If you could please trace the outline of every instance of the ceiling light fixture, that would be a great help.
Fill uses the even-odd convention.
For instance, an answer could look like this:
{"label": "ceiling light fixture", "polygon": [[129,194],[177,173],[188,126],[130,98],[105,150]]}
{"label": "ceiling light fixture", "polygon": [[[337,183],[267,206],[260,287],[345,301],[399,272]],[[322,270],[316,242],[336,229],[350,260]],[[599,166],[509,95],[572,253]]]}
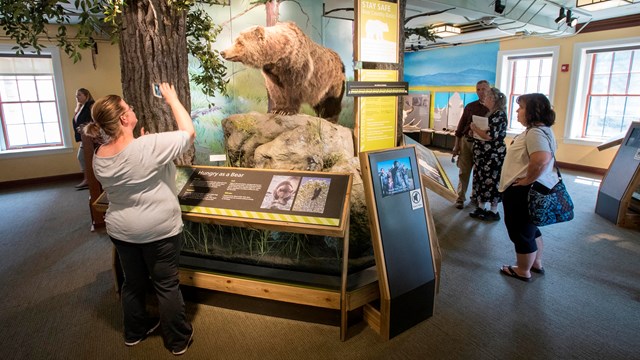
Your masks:
{"label": "ceiling light fixture", "polygon": [[499,14],[501,14],[504,12],[506,5],[506,0],[504,1],[504,5],[502,1],[503,0],[496,0],[494,4],[494,11]]}
{"label": "ceiling light fixture", "polygon": [[564,7],[561,7],[559,11],[559,15],[558,16],[555,20],[556,25],[557,24],[560,24],[565,21],[566,18],[565,11]]}
{"label": "ceiling light fixture", "polygon": [[574,17],[572,17],[572,11],[569,9],[567,9],[566,18],[566,22],[568,27],[572,27],[572,28],[576,26],[578,22],[578,19]]}
{"label": "ceiling light fixture", "polygon": [[441,37],[447,37],[459,35],[461,34],[461,29],[457,27],[452,25],[444,24],[445,25],[440,25],[433,28],[433,31],[434,35]]}
{"label": "ceiling light fixture", "polygon": [[634,0],[576,0],[576,7],[589,11],[596,11],[624,5],[632,4]]}

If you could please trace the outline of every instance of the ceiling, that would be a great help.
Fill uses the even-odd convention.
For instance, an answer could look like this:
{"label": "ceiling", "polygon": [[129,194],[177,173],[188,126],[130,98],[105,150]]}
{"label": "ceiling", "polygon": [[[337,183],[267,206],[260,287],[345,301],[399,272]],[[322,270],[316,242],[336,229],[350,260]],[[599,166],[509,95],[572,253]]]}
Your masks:
{"label": "ceiling", "polygon": [[[568,27],[565,21],[558,25],[554,21],[559,15],[561,7],[572,11],[572,17],[578,18],[578,24],[588,24],[593,21],[608,19],[634,14],[640,14],[640,0],[633,0],[632,4],[591,12],[576,7],[576,0],[500,0],[506,6],[500,15],[494,10],[495,0],[407,0],[405,19],[410,19],[405,26],[409,28],[415,28],[441,24],[455,25],[461,29],[461,34],[454,36],[442,37],[433,42],[413,36],[406,40],[405,46],[407,50],[414,50],[491,40],[516,36],[535,36],[547,38],[556,38],[574,35],[576,31],[574,27]],[[348,0],[325,0],[325,13],[333,9],[353,7],[353,2]],[[330,16],[353,19],[353,11],[333,11]]]}

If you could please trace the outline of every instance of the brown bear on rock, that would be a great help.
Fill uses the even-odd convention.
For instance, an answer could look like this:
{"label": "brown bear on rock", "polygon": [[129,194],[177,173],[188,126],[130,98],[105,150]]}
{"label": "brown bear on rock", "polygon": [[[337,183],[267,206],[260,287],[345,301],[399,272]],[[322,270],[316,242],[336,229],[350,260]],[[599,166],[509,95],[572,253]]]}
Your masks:
{"label": "brown bear on rock", "polygon": [[267,91],[273,105],[270,112],[285,115],[297,114],[302,103],[310,104],[318,116],[336,123],[341,110],[341,105],[345,84],[345,74],[344,65],[336,52],[315,43],[300,30],[293,22],[282,22],[270,27],[254,26],[241,32],[235,40],[231,47],[221,52],[221,56],[228,61],[239,62],[247,66],[261,69],[266,82]]}

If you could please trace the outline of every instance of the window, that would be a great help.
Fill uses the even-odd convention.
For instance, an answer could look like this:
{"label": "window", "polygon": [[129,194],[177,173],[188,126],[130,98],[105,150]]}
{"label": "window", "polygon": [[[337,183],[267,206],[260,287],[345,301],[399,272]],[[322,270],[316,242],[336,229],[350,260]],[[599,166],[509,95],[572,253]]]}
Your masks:
{"label": "window", "polygon": [[609,41],[605,41],[576,44],[574,48],[574,63],[578,64],[572,74],[572,85],[569,95],[569,108],[566,132],[570,139],[581,142],[590,142],[598,143],[626,132],[631,122],[640,120],[640,38],[632,38]]}
{"label": "window", "polygon": [[0,118],[1,122],[0,133],[0,154],[28,152],[58,149],[72,146],[66,129],[66,122],[61,120],[67,118],[66,107],[56,94],[62,93],[61,88],[62,81],[57,49],[52,49],[39,55],[32,54],[18,55],[7,46],[0,46]]}
{"label": "window", "polygon": [[546,95],[549,99],[553,99],[552,92],[554,88],[556,74],[558,51],[557,47],[543,48],[514,51],[502,51],[498,53],[498,63],[497,67],[499,70],[497,78],[496,85],[507,97],[507,112],[509,120],[509,130],[520,132],[524,127],[517,120],[517,115],[516,111],[518,107],[516,100],[520,95],[528,93],[541,93]]}

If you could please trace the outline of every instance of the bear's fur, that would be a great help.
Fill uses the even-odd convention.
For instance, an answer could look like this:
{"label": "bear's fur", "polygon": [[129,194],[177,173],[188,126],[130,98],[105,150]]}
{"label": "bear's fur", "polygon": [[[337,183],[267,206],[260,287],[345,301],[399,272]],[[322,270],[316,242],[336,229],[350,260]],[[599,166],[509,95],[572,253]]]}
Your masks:
{"label": "bear's fur", "polygon": [[318,116],[336,123],[341,110],[341,105],[345,84],[345,74],[344,65],[336,52],[315,43],[300,30],[293,22],[282,22],[270,27],[254,26],[241,32],[229,48],[221,52],[221,56],[228,61],[239,62],[250,67],[261,69],[264,77],[268,94],[272,102],[271,113],[289,115],[298,113],[302,103],[310,104]]}

